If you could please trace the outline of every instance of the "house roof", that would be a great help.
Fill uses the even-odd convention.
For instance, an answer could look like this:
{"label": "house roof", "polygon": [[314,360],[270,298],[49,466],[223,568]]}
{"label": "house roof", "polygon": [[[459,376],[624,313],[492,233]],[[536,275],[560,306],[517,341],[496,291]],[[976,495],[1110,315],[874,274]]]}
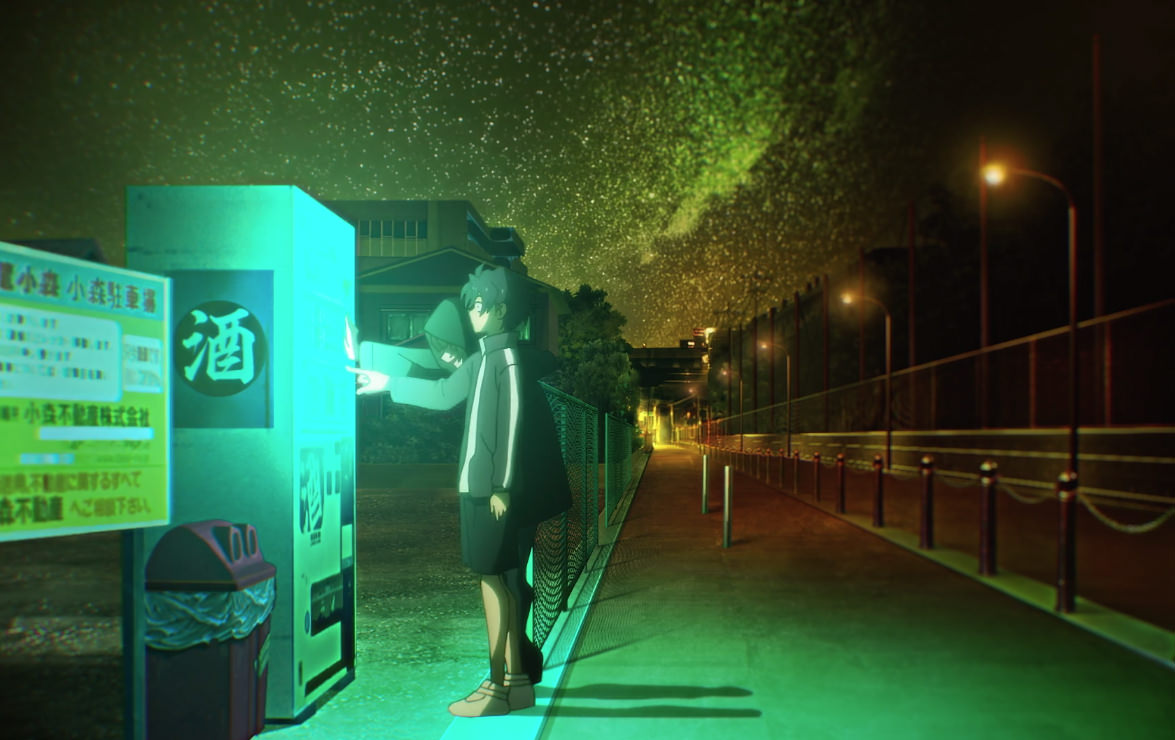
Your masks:
{"label": "house roof", "polygon": [[[454,292],[459,290],[479,264],[496,265],[496,263],[479,258],[455,247],[446,247],[416,257],[398,258],[394,262],[374,265],[367,269],[359,269],[358,280],[361,286],[410,286],[417,291],[424,290],[431,292]],[[537,289],[549,295],[558,314],[569,314],[570,310],[562,290],[521,273],[516,273],[519,277],[533,285]]]}

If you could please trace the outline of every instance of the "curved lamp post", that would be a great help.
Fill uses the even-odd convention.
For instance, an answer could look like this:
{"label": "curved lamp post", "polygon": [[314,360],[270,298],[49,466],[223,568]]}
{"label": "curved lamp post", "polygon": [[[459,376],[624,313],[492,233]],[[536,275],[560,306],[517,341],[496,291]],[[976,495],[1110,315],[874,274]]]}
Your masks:
{"label": "curved lamp post", "polygon": [[[792,401],[791,392],[791,357],[789,352],[784,347],[785,361],[786,407],[786,419],[785,423],[786,433],[786,445],[788,458],[791,454],[792,415],[791,412]],[[760,350],[768,350],[774,353],[774,344],[773,337],[771,341],[760,343]],[[773,435],[775,428],[772,423],[771,432]]]}
{"label": "curved lamp post", "polygon": [[[740,367],[739,378],[739,413],[737,416],[739,420],[739,425],[740,451],[742,451],[744,443],[743,415],[743,381]],[[730,380],[734,373],[730,367],[722,369],[722,374],[728,378],[727,407],[728,405],[727,418],[734,416],[731,412],[733,412],[730,385]],[[726,431],[730,432],[729,427]]]}
{"label": "curved lamp post", "polygon": [[1070,413],[1069,444],[1069,471],[1077,473],[1077,441],[1079,414],[1077,331],[1077,265],[1076,232],[1077,211],[1074,200],[1070,192],[1062,182],[1052,176],[1029,169],[1008,167],[998,164],[990,164],[983,169],[983,177],[991,185],[995,186],[1001,184],[1008,174],[1025,176],[1046,182],[1061,191],[1067,200],[1068,210],[1068,235],[1069,345],[1068,349],[1069,361],[1070,387],[1069,409]]}
{"label": "curved lamp post", "polygon": [[885,342],[886,364],[885,396],[884,411],[886,430],[886,468],[890,470],[892,463],[891,457],[892,443],[892,419],[891,398],[892,376],[892,317],[887,307],[879,300],[862,294],[846,293],[841,296],[844,303],[849,304],[856,300],[861,300],[877,304],[885,313]]}

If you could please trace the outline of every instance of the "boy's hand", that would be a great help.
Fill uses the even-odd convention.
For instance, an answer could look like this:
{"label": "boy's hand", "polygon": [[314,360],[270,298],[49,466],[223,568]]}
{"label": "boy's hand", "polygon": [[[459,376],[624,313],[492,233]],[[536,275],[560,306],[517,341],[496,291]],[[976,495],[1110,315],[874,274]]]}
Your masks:
{"label": "boy's hand", "polygon": [[491,513],[499,520],[504,516],[509,506],[510,500],[510,493],[503,491],[492,493],[489,504]]}
{"label": "boy's hand", "polygon": [[348,371],[355,373],[357,386],[356,387],[357,395],[367,395],[387,391],[388,389],[389,376],[374,370],[351,367],[346,367]]}

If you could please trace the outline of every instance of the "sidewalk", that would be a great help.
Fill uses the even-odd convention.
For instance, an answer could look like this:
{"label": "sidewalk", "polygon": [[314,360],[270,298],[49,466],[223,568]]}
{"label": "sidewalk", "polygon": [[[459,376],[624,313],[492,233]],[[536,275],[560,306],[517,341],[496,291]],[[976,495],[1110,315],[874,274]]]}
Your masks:
{"label": "sidewalk", "polygon": [[596,589],[584,589],[570,612],[588,612],[557,688],[539,686],[540,704],[549,704],[540,737],[552,740],[583,737],[632,738],[804,738],[1170,738],[1175,724],[1175,672],[742,475],[735,475],[733,544],[722,548],[721,476],[712,470],[709,514],[700,513],[700,455],[683,447],[660,447],[650,460]]}

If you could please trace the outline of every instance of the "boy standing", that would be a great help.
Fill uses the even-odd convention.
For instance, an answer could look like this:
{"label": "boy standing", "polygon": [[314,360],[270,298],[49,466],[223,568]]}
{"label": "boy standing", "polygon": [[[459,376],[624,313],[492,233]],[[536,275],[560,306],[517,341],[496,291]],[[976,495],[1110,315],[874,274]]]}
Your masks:
{"label": "boy standing", "polygon": [[471,717],[500,715],[534,705],[534,689],[520,658],[522,631],[517,583],[521,565],[519,528],[527,528],[527,521],[516,512],[524,502],[516,489],[523,407],[523,392],[516,329],[526,317],[529,306],[524,283],[511,270],[479,267],[462,289],[461,296],[480,346],[448,377],[437,380],[388,376],[371,369],[356,369],[359,394],[390,392],[393,401],[443,411],[466,401],[466,422],[459,460],[459,491],[462,556],[466,565],[481,575],[481,587],[489,644],[490,678],[465,698],[450,705],[449,711],[456,716]]}

